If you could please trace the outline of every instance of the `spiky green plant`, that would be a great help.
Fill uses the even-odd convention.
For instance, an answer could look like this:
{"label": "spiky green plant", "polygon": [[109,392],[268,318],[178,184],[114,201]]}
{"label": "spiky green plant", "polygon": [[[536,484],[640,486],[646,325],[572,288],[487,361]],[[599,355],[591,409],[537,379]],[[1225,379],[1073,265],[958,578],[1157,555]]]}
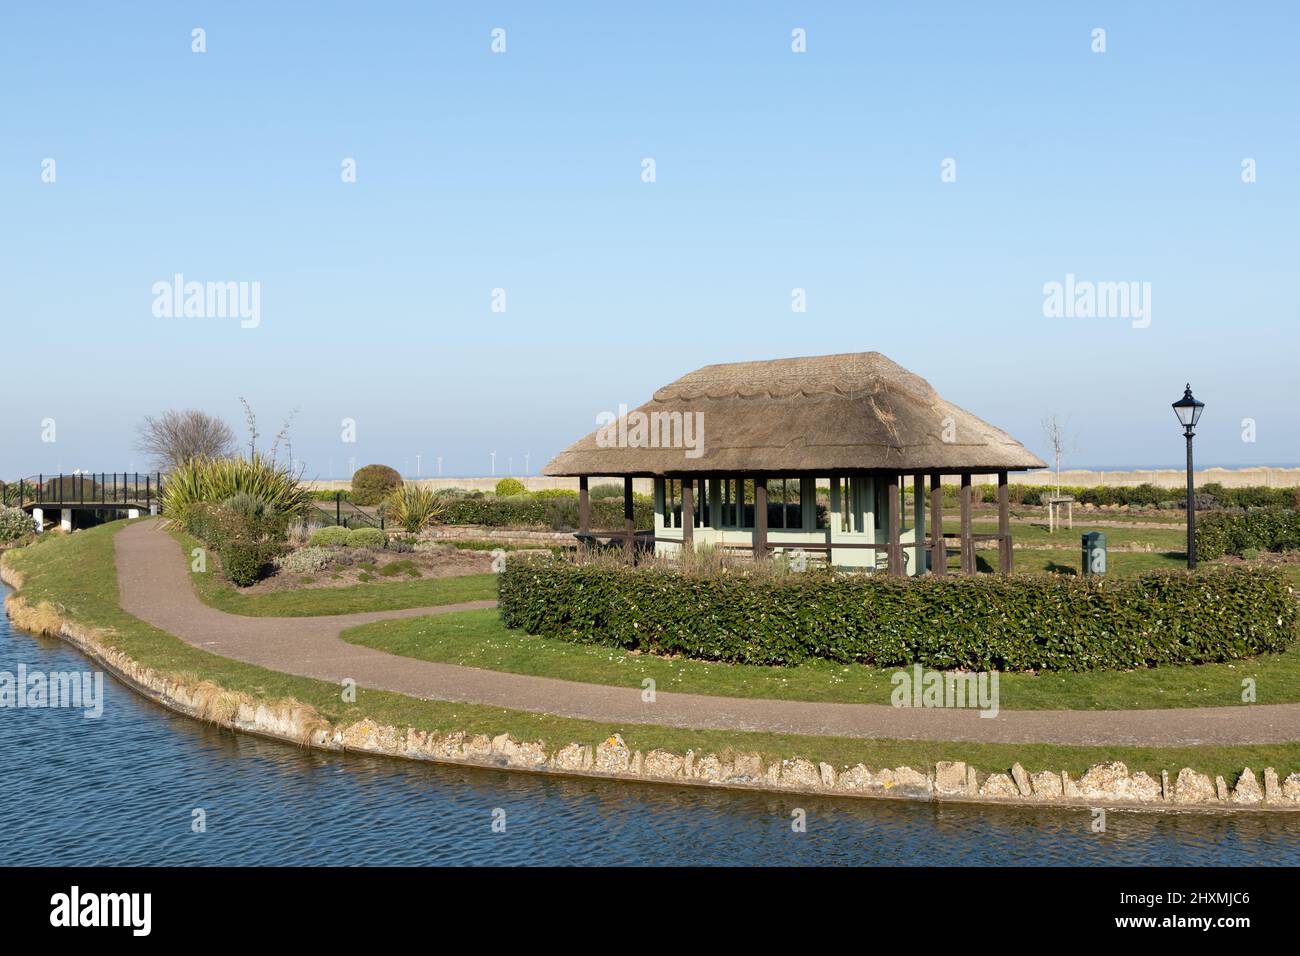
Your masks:
{"label": "spiky green plant", "polygon": [[394,490],[386,500],[386,518],[400,526],[405,532],[414,533],[441,517],[445,509],[442,499],[432,490],[410,484],[406,484]]}
{"label": "spiky green plant", "polygon": [[187,508],[198,502],[218,504],[236,496],[253,496],[281,515],[298,517],[306,514],[311,505],[311,494],[290,471],[255,453],[252,458],[234,458],[214,460],[192,460],[176,467],[167,477],[163,485],[162,500],[164,514],[173,520],[182,520]]}

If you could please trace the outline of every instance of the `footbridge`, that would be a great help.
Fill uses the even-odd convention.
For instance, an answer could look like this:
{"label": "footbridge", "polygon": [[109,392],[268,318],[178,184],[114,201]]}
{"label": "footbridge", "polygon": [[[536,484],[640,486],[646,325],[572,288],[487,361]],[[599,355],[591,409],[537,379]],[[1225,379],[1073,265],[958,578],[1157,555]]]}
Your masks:
{"label": "footbridge", "polygon": [[63,530],[71,531],[76,525],[79,512],[89,516],[122,517],[138,517],[144,514],[156,514],[160,508],[160,495],[164,479],[160,472],[146,473],[131,472],[97,473],[80,471],[71,474],[37,475],[9,482],[0,481],[0,504],[23,509],[31,514],[38,533],[46,529],[48,523],[56,518]]}

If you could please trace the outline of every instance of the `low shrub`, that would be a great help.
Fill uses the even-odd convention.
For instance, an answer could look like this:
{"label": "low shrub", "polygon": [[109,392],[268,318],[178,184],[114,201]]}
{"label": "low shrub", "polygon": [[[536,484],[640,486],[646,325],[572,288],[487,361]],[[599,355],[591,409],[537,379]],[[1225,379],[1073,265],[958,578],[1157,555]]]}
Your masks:
{"label": "low shrub", "polygon": [[[589,497],[593,500],[599,500],[615,498],[621,500],[624,494],[624,489],[621,484],[613,483],[604,483],[593,486],[589,488]],[[752,490],[748,500],[754,500]]]}
{"label": "low shrub", "polygon": [[578,495],[578,491],[572,489],[556,488],[544,489],[529,493],[531,496],[539,500],[556,499],[577,499]]}
{"label": "low shrub", "polygon": [[406,559],[390,562],[379,569],[378,573],[382,576],[389,577],[394,577],[400,574],[405,574],[407,577],[416,578],[423,576],[412,560]]}
{"label": "low shrub", "polygon": [[310,492],[311,500],[318,502],[332,502],[339,498],[345,501],[352,502],[352,494],[350,490],[342,489],[335,490],[313,489]]}
{"label": "low shrub", "polygon": [[20,541],[24,541],[34,532],[34,519],[22,509],[10,507],[0,507],[0,544],[12,544]]}
{"label": "low shrub", "polygon": [[347,532],[346,546],[352,548],[381,549],[387,545],[387,535],[382,529],[370,527],[352,529]]}
{"label": "low shrub", "polygon": [[310,546],[305,548],[298,549],[278,557],[275,562],[281,570],[293,573],[307,574],[323,570],[331,565],[335,559],[335,552],[331,549],[324,547]]}
{"label": "low shrub", "polygon": [[458,487],[450,487],[438,490],[439,496],[445,498],[473,498],[480,499],[486,496],[482,490],[471,490]]}
{"label": "low shrub", "polygon": [[219,505],[198,501],[187,506],[179,522],[189,534],[201,540],[219,556],[223,575],[234,584],[245,587],[255,583],[283,550],[287,518],[271,509],[258,509],[253,503],[234,500],[233,506]]}
{"label": "low shrub", "polygon": [[261,543],[245,539],[237,539],[226,542],[218,551],[224,575],[232,583],[240,587],[249,587],[261,578],[270,556],[266,547]]}
{"label": "low shrub", "polygon": [[1275,551],[1300,549],[1300,510],[1285,508],[1261,508],[1243,512],[1214,512],[1197,519],[1196,542],[1198,558],[1212,560],[1226,554],[1242,555],[1248,549]]}
{"label": "low shrub", "polygon": [[358,469],[353,475],[351,481],[351,500],[355,505],[372,506],[380,503],[402,484],[401,475],[394,469],[385,465],[371,464]]}
{"label": "low shrub", "polygon": [[273,504],[256,495],[241,492],[230,497],[221,502],[220,509],[235,515],[242,521],[247,535],[256,540],[282,542],[287,539],[290,516],[277,510]]}
{"label": "low shrub", "polygon": [[1208,483],[1198,487],[1199,492],[1212,496],[1220,506],[1239,508],[1297,508],[1296,488],[1272,488],[1260,486],[1251,486],[1236,488],[1226,488],[1218,483]]}
{"label": "low shrub", "polygon": [[640,567],[511,557],[498,581],[502,621],[533,634],[668,655],[750,664],[781,665],[815,659],[889,667],[917,664],[941,669],[1085,671],[1224,661],[1285,649],[1298,635],[1300,607],[1277,569],[1219,568],[1196,573],[1164,572],[1126,579],[1040,575],[945,577],[901,581],[881,576],[810,573],[785,576],[694,575],[658,566]]}
{"label": "low shrub", "polygon": [[349,528],[338,526],[328,526],[316,530],[311,536],[309,542],[310,546],[329,547],[342,547],[348,544],[350,532]]}
{"label": "low shrub", "polygon": [[526,489],[523,483],[517,479],[507,477],[498,481],[495,487],[495,494],[499,497],[505,497],[526,494]]}

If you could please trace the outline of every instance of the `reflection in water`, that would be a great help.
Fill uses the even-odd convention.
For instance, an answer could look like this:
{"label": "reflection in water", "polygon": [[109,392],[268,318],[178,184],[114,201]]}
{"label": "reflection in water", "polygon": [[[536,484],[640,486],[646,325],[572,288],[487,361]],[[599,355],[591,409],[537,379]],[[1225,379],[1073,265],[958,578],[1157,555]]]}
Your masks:
{"label": "reflection in water", "polygon": [[[1108,813],[1106,834],[1091,833],[1089,811],[836,799],[559,778],[321,753],[212,728],[161,709],[106,679],[104,717],[87,721],[77,711],[0,709],[0,749],[6,769],[0,803],[0,864],[635,864],[1300,864],[1300,815]],[[82,670],[90,662],[67,645],[14,632],[0,616],[0,669]],[[807,833],[791,832],[791,812],[799,807],[807,812]],[[206,811],[206,833],[191,832],[192,811]],[[505,810],[506,833],[491,832],[493,809]]]}

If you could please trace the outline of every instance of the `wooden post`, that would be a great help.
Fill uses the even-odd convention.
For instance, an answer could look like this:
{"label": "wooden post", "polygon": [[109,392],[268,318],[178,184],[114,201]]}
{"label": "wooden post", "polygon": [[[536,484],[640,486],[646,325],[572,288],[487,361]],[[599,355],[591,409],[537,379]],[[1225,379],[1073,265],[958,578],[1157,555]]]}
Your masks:
{"label": "wooden post", "polygon": [[921,574],[925,566],[924,528],[926,519],[925,512],[925,487],[922,472],[913,473],[914,549],[917,575]]}
{"label": "wooden post", "polygon": [[627,475],[624,479],[624,514],[625,532],[624,555],[629,564],[634,562],[634,517],[633,478]]}
{"label": "wooden post", "polygon": [[579,531],[585,534],[590,532],[590,513],[589,480],[588,476],[580,476],[579,499]]}
{"label": "wooden post", "polygon": [[[589,477],[585,475],[579,477],[579,534],[588,535],[591,529],[589,487]],[[579,555],[589,554],[591,550],[589,541],[580,538],[578,551]]]}
{"label": "wooden post", "polygon": [[973,545],[971,523],[972,490],[970,473],[963,473],[961,477],[960,496],[960,530],[961,568],[963,573],[972,574],[975,570],[975,558]]}
{"label": "wooden post", "polygon": [[999,565],[1001,573],[1010,573],[1013,569],[1013,560],[1009,521],[1009,499],[1008,474],[1006,470],[998,471],[998,498],[999,520],[999,554],[1000,560]]}
{"label": "wooden post", "polygon": [[757,477],[755,481],[755,514],[754,555],[755,559],[765,558],[767,553],[767,536],[768,526],[766,477]]}
{"label": "wooden post", "polygon": [[886,499],[889,507],[888,524],[888,569],[891,576],[900,577],[905,575],[905,569],[902,562],[902,555],[900,537],[900,518],[899,483],[897,474],[889,474]]}
{"label": "wooden post", "polygon": [[930,476],[931,540],[931,572],[940,575],[947,574],[947,556],[942,524],[943,504],[941,477],[940,472],[932,472]]}
{"label": "wooden post", "polygon": [[684,551],[693,550],[694,500],[694,484],[693,480],[682,482],[682,547]]}

